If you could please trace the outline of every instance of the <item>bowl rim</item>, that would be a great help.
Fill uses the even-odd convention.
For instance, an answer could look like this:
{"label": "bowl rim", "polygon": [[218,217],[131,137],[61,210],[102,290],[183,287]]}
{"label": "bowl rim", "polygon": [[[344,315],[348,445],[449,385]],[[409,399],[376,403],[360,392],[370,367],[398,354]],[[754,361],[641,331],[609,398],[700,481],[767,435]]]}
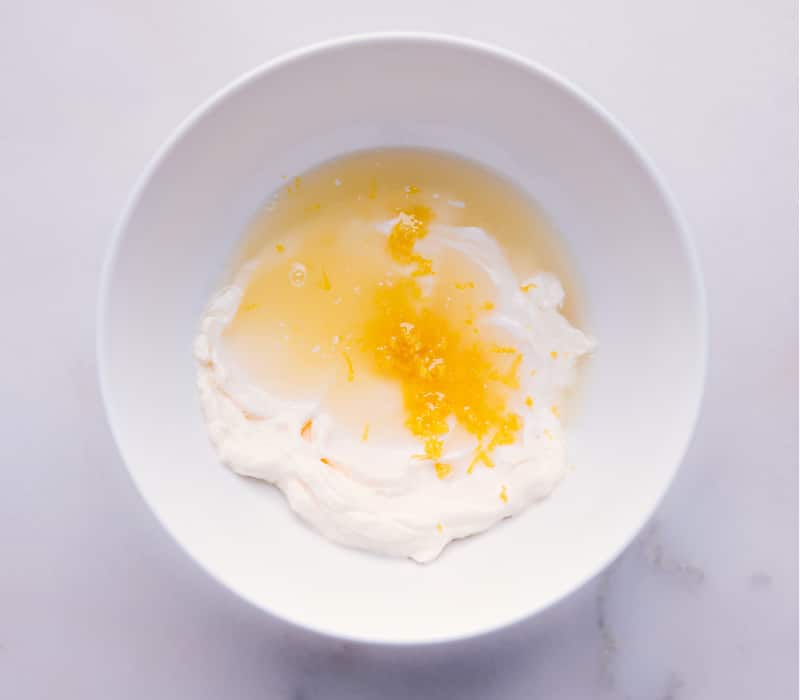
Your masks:
{"label": "bowl rim", "polygon": [[[100,277],[96,309],[95,349],[100,393],[107,424],[124,467],[136,491],[164,530],[182,552],[215,582],[261,612],[296,628],[332,639],[354,643],[398,647],[422,646],[455,642],[482,637],[519,624],[556,605],[592,581],[625,551],[644,528],[658,509],[684,461],[697,427],[708,373],[709,344],[707,299],[698,253],[686,222],[671,191],[651,160],[623,125],[595,100],[567,79],[536,62],[509,50],[479,40],[443,33],[407,31],[387,31],[350,34],[313,43],[281,54],[249,70],[217,91],[197,106],[183,119],[151,157],[130,191],[108,241]],[[300,60],[344,49],[393,43],[419,43],[471,51],[525,70],[567,94],[594,114],[621,140],[653,183],[674,223],[682,249],[689,265],[700,360],[690,425],[671,473],[646,514],[606,556],[593,572],[556,594],[510,618],[499,620],[472,632],[413,638],[394,639],[389,635],[369,635],[339,631],[322,625],[316,626],[284,614],[256,600],[219,577],[185,548],[146,496],[129,464],[116,427],[106,350],[110,291],[117,266],[121,245],[132,217],[152,177],[177,145],[205,116],[233,95],[265,75]]]}

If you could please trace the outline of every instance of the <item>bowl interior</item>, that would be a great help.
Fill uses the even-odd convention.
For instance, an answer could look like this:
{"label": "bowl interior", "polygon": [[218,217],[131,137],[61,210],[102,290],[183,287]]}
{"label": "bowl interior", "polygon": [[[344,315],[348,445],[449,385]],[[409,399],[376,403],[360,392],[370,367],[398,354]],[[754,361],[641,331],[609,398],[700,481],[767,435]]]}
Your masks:
{"label": "bowl interior", "polygon": [[[356,639],[391,642],[454,639],[495,628],[535,612],[581,585],[619,552],[650,515],[676,471],[694,423],[702,387],[705,347],[702,295],[688,244],[658,182],[625,138],[595,108],[547,74],[500,53],[450,39],[379,37],[339,42],[292,57],[245,78],[187,122],[147,173],[123,220],[106,273],[99,336],[101,376],[111,424],[123,456],[143,496],[178,542],[209,572],[240,595],[272,613],[318,631]],[[199,406],[191,348],[200,315],[248,221],[282,179],[329,158],[355,149],[402,145],[442,148],[478,160],[508,175],[537,200],[565,240],[585,294],[586,328],[599,340],[570,432],[572,471],[550,499],[482,535],[450,546],[432,566],[381,558],[332,545],[299,521],[273,487],[237,476],[220,466],[208,441]]]}

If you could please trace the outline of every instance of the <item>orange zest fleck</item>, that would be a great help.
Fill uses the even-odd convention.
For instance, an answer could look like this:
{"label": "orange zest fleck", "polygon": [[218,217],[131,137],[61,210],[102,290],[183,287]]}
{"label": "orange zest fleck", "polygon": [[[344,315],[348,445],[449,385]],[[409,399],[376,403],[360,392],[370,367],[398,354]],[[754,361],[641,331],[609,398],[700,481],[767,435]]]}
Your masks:
{"label": "orange zest fleck", "polygon": [[301,429],[301,437],[304,439],[309,440],[312,427],[312,420],[307,420],[304,424]]}
{"label": "orange zest fleck", "polygon": [[525,403],[527,407],[532,409],[534,405],[534,402],[532,397],[531,396],[527,396],[525,400]]}
{"label": "orange zest fleck", "polygon": [[432,261],[421,256],[415,256],[414,261],[417,265],[417,269],[411,274],[416,277],[435,274],[432,268]]}
{"label": "orange zest fleck", "polygon": [[513,389],[519,388],[519,383],[518,370],[523,358],[522,354],[518,352],[511,366],[502,381],[509,387]]}
{"label": "orange zest fleck", "polygon": [[459,283],[455,283],[455,285],[456,289],[460,290],[473,289],[475,288],[475,284],[471,281],[466,281],[468,282]]}
{"label": "orange zest fleck", "polygon": [[424,206],[415,206],[400,211],[397,223],[392,227],[388,240],[388,246],[390,254],[395,261],[401,264],[408,264],[415,263],[417,268],[413,275],[418,276],[432,273],[432,264],[430,260],[419,255],[414,252],[414,247],[417,241],[427,236],[429,223],[432,218],[431,210]]}
{"label": "orange zest fleck", "polygon": [[283,253],[285,250],[285,246],[281,244],[276,244],[275,248],[276,252],[281,253]]}
{"label": "orange zest fleck", "polygon": [[342,354],[344,358],[347,365],[348,374],[347,376],[348,382],[352,382],[354,379],[354,367],[350,355],[345,351],[343,351]]}
{"label": "orange zest fleck", "polygon": [[495,308],[495,304],[491,301],[487,301],[482,304],[481,308],[484,310],[489,311],[493,310]]}
{"label": "orange zest fleck", "polygon": [[368,422],[364,427],[362,434],[362,440],[363,442],[367,442],[369,436],[369,432],[370,426]]}
{"label": "orange zest fleck", "polygon": [[558,358],[558,352],[556,351],[551,351],[550,353],[550,357],[555,360],[556,359]]}
{"label": "orange zest fleck", "polygon": [[488,451],[493,450],[496,446],[513,444],[517,434],[522,427],[522,418],[517,414],[513,413],[509,413],[501,422],[488,447]]}
{"label": "orange zest fleck", "polygon": [[291,183],[287,187],[287,193],[295,192],[299,190],[301,185],[301,181],[299,177],[295,177]]}
{"label": "orange zest fleck", "polygon": [[534,283],[527,283],[529,284],[521,285],[520,287],[521,291],[525,292],[526,293],[532,289],[538,288],[536,287],[538,286]]}
{"label": "orange zest fleck", "polygon": [[443,445],[443,441],[437,437],[430,437],[425,440],[425,454],[427,459],[436,459],[442,456]]}
{"label": "orange zest fleck", "polygon": [[[468,472],[478,463],[490,468],[495,465],[490,455],[495,447],[513,443],[522,426],[522,418],[507,407],[510,391],[519,387],[518,371],[524,357],[514,347],[500,348],[499,356],[494,350],[499,347],[482,341],[473,318],[465,318],[473,333],[469,333],[462,322],[429,302],[415,278],[430,271],[430,262],[415,253],[415,244],[427,235],[432,214],[426,206],[413,206],[402,209],[387,239],[388,252],[395,261],[402,264],[416,264],[416,269],[376,288],[372,316],[365,325],[359,341],[362,351],[371,362],[376,375],[399,382],[401,388],[407,428],[423,443],[424,453],[416,458],[431,461],[438,474],[442,469],[440,460],[446,438],[455,422],[476,439],[478,445]],[[463,289],[474,288],[474,282],[463,282]],[[508,360],[502,356],[506,353],[515,357]]]}
{"label": "orange zest fleck", "polygon": [[485,448],[479,445],[475,452],[472,460],[467,469],[467,474],[471,474],[478,463],[483,463],[488,468],[494,468],[494,463],[488,455],[488,451],[494,447],[492,444],[489,448]]}
{"label": "orange zest fleck", "polygon": [[508,500],[507,489],[505,485],[503,485],[500,492],[499,497],[504,503],[508,503]]}
{"label": "orange zest fleck", "polygon": [[451,473],[452,469],[451,465],[446,463],[437,462],[435,465],[436,475],[440,480],[444,479]]}
{"label": "orange zest fleck", "polygon": [[555,417],[559,417],[559,410],[557,406],[556,405],[552,405],[550,409],[552,413]]}
{"label": "orange zest fleck", "polygon": [[322,270],[322,277],[320,285],[321,289],[325,291],[330,291],[332,287],[330,280],[324,268]]}

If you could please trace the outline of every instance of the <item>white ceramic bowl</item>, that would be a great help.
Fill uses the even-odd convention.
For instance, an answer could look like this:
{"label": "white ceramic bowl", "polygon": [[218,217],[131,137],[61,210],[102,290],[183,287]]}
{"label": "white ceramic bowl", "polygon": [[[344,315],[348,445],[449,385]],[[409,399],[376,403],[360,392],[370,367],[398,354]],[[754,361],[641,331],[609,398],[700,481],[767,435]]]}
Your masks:
{"label": "white ceramic bowl", "polygon": [[[98,345],[101,384],[112,430],[135,484],[166,529],[202,567],[236,593],[266,611],[307,628],[344,638],[391,643],[451,640],[493,630],[540,611],[587,581],[620,553],[653,512],[675,474],[693,428],[702,393],[706,351],[704,298],[696,258],[675,206],[644,156],[597,105],[545,70],[499,50],[453,38],[419,35],[374,35],[333,41],[269,63],[237,81],[188,118],[154,160],[137,186],[114,237],[100,294]],[[570,437],[576,467],[549,500],[479,536],[451,546],[432,566],[378,557],[333,545],[296,519],[277,490],[221,468],[208,440],[199,407],[191,345],[200,315],[249,219],[285,176],[350,150],[393,145],[434,147],[460,153],[505,173],[536,198],[564,237],[586,294],[586,327],[599,341]]]}

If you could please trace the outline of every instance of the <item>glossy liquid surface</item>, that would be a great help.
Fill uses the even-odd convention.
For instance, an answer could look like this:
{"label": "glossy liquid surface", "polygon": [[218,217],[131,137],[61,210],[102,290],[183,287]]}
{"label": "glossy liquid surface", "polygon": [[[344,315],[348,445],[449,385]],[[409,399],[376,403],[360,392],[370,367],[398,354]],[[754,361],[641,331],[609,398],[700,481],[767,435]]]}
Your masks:
{"label": "glossy liquid surface", "polygon": [[[326,410],[362,440],[395,440],[411,433],[420,443],[421,457],[438,458],[443,436],[476,443],[476,459],[488,465],[493,447],[513,441],[520,426],[525,397],[514,397],[520,354],[507,339],[481,328],[480,317],[493,309],[495,290],[484,269],[456,251],[443,252],[434,262],[416,249],[435,225],[480,227],[501,243],[518,281],[544,269],[558,275],[570,301],[574,295],[564,256],[533,203],[498,175],[461,158],[428,151],[396,149],[358,153],[329,162],[286,183],[255,221],[238,260],[252,267],[238,313],[226,333],[226,342],[257,383],[276,395],[301,399],[322,397]],[[574,322],[574,301],[563,312]],[[435,465],[441,477],[448,473],[448,464]]]}

